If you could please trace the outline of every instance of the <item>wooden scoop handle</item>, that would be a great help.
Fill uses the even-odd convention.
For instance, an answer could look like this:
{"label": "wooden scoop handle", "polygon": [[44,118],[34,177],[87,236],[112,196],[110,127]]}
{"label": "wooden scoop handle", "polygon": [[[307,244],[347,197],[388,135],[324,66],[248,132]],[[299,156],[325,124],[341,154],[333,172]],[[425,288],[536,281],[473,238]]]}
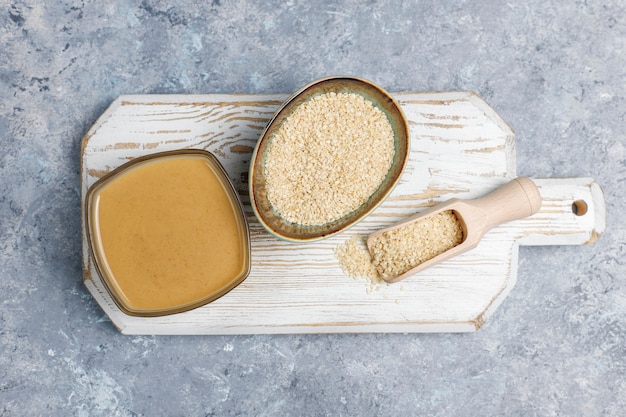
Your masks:
{"label": "wooden scoop handle", "polygon": [[[487,195],[483,197],[468,201],[469,204],[479,209],[483,212],[480,219],[485,232],[493,227],[507,222],[524,218],[534,214],[541,208],[541,196],[537,187],[533,181],[525,177],[518,177]],[[465,219],[466,223],[470,219]]]}

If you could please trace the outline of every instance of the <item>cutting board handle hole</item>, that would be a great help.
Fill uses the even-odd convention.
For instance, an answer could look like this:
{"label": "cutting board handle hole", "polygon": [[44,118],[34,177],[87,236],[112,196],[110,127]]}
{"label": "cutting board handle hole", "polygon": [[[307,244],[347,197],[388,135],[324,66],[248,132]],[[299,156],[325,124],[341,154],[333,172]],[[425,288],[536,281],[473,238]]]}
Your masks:
{"label": "cutting board handle hole", "polygon": [[583,200],[577,200],[572,203],[572,212],[577,216],[582,216],[586,214],[588,210],[588,206],[586,202]]}

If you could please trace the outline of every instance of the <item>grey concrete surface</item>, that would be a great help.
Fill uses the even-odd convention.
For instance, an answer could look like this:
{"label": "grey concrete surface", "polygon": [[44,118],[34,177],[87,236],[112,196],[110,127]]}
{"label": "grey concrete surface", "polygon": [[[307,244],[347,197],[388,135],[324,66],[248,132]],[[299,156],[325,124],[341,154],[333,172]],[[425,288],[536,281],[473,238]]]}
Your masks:
{"label": "grey concrete surface", "polygon": [[[622,207],[626,200],[626,7],[623,1],[394,1],[203,1],[160,0],[62,1],[0,0],[0,416],[623,416],[626,412],[626,230]],[[509,297],[479,332],[472,334],[397,334],[194,337],[129,337],[118,333],[81,283],[79,160],[81,138],[110,102],[120,94],[184,93],[289,93],[317,77],[339,74],[358,75],[395,91],[476,90],[516,130],[518,174],[537,177],[592,176],[603,186],[607,203],[607,231],[593,246],[521,247],[518,282]]]}

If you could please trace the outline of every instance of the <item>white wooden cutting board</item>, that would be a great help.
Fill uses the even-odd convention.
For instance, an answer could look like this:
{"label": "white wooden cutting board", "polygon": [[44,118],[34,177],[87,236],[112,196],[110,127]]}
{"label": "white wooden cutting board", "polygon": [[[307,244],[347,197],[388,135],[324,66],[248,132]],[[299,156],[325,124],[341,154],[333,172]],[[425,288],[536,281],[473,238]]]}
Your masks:
{"label": "white wooden cutting board", "polygon": [[[498,227],[489,232],[476,249],[395,284],[373,285],[364,279],[353,279],[343,273],[334,255],[335,248],[356,234],[364,236],[379,228],[388,226],[435,203],[454,197],[473,198],[481,196],[516,176],[514,134],[507,124],[479,96],[469,92],[393,94],[403,108],[410,125],[411,143],[410,160],[398,186],[384,204],[365,220],[340,235],[315,243],[297,244],[280,241],[265,231],[256,220],[248,203],[247,172],[253,147],[269,119],[287,95],[136,95],[118,97],[83,138],[81,171],[83,211],[87,188],[107,172],[140,155],[182,148],[202,148],[214,153],[226,168],[244,203],[250,226],[252,246],[252,264],[250,276],[232,292],[207,305],[185,313],[153,318],[128,317],[116,307],[99,278],[89,257],[85,231],[83,227],[83,258],[84,280],[88,289],[118,329],[125,334],[225,334],[357,332],[460,332],[477,330],[510,292],[516,281],[518,262],[518,245],[572,245],[592,243],[605,229],[604,199],[599,185],[589,178],[535,179],[543,199],[541,210],[531,217]],[[577,215],[571,210],[574,202],[588,206],[585,215]]]}

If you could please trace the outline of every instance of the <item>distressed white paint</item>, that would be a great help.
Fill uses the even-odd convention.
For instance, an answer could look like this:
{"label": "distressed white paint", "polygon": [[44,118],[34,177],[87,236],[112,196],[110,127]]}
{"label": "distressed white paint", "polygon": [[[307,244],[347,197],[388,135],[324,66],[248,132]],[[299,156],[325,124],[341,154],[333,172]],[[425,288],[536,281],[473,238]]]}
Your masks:
{"label": "distressed white paint", "polygon": [[[392,224],[433,204],[453,197],[472,198],[483,195],[516,176],[514,134],[502,119],[480,98],[469,92],[399,93],[393,95],[400,103],[409,121],[412,137],[410,160],[401,181],[387,201],[363,221],[344,233],[325,240],[306,244],[297,244],[280,241],[265,232],[255,219],[249,206],[246,179],[251,152],[265,125],[286,95],[177,95],[123,96],[117,99],[92,127],[83,140],[81,176],[83,204],[88,187],[104,174],[132,158],[150,153],[183,148],[201,148],[213,152],[224,165],[243,200],[250,224],[252,247],[252,267],[250,276],[238,287],[223,297],[207,305],[185,313],[155,318],[139,318],[125,315],[116,307],[100,281],[88,256],[86,237],[83,230],[83,259],[85,284],[118,329],[126,334],[216,334],[357,332],[456,332],[477,330],[510,292],[516,281],[518,245],[591,244],[604,230],[604,200],[599,186],[591,179],[535,179],[543,199],[541,211],[531,217],[495,228],[486,235],[477,248],[396,284],[381,285],[372,291],[368,282],[344,276],[334,255],[334,249],[354,234],[365,235]],[[574,215],[570,206],[574,200],[585,200],[589,209],[583,217]]]}

